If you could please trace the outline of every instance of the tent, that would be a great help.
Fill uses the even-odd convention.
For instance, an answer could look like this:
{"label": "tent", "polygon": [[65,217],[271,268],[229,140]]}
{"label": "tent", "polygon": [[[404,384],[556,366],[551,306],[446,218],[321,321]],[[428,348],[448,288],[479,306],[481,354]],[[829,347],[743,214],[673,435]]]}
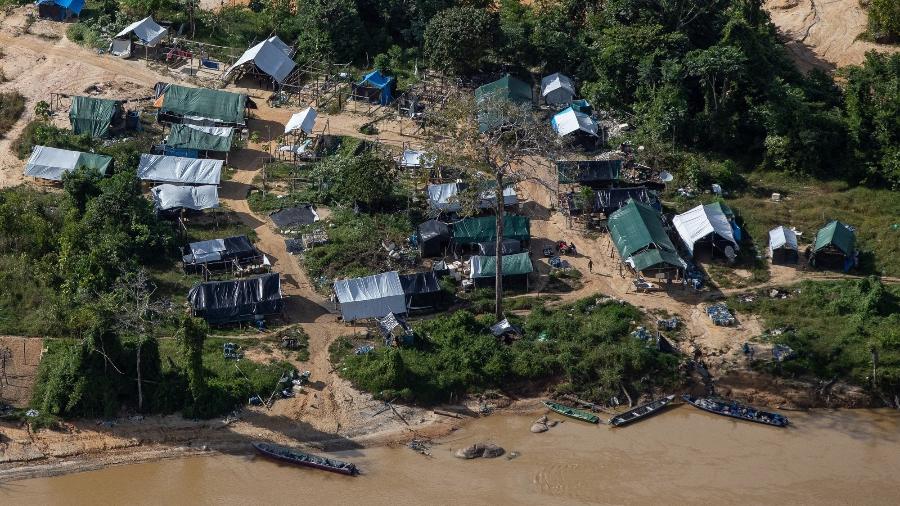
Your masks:
{"label": "tent", "polygon": [[166,88],[158,101],[160,105],[160,120],[175,123],[191,123],[200,124],[209,123],[213,126],[243,126],[245,122],[245,111],[248,101],[246,95],[217,90],[201,88],[193,88],[170,84]]}
{"label": "tent", "polygon": [[364,76],[362,80],[353,85],[353,95],[365,97],[372,101],[383,105],[387,105],[393,100],[392,93],[396,85],[396,79],[391,76],[384,76],[378,68]]}
{"label": "tent", "polygon": [[25,175],[32,177],[55,181],[61,181],[64,174],[84,167],[96,171],[105,176],[112,163],[112,158],[107,156],[42,146],[35,146],[25,168]]}
{"label": "tent", "polygon": [[[501,255],[507,255],[519,253],[523,250],[520,241],[513,239],[504,239],[501,243]],[[495,256],[496,252],[496,241],[477,243],[478,254],[482,256]]]}
{"label": "tent", "polygon": [[319,216],[312,204],[305,204],[283,209],[270,213],[270,217],[275,225],[280,229],[288,229],[294,227],[298,227],[311,224],[319,220]]}
{"label": "tent", "polygon": [[604,213],[608,216],[619,209],[632,200],[648,205],[653,208],[658,212],[661,211],[661,205],[655,192],[644,187],[635,187],[633,188],[610,188],[597,190],[595,194],[594,209],[595,211]]}
{"label": "tent", "polygon": [[167,148],[196,151],[229,152],[231,148],[234,129],[230,127],[201,126],[188,124],[173,124],[165,143]]}
{"label": "tent", "polygon": [[185,268],[218,262],[227,262],[261,256],[259,252],[245,235],[189,243],[184,249],[182,259]]}
{"label": "tent", "polygon": [[84,6],[85,0],[37,0],[35,3],[38,9],[38,16],[42,18],[47,18],[62,21],[79,15]]}
{"label": "tent", "polygon": [[[429,205],[433,208],[445,212],[457,212],[462,210],[462,205],[459,200],[459,194],[465,191],[468,186],[463,183],[448,183],[444,184],[430,184],[427,188]],[[489,209],[494,207],[496,201],[494,191],[490,189],[482,192],[478,202],[474,204],[477,209]],[[504,207],[518,204],[517,195],[513,187],[506,187],[503,192]]]}
{"label": "tent", "polygon": [[444,297],[444,293],[441,288],[438,277],[433,271],[403,275],[399,275],[399,279],[406,299],[406,305],[409,310],[429,308],[435,308],[440,304]]}
{"label": "tent", "polygon": [[417,228],[417,240],[420,253],[422,257],[431,257],[442,256],[450,242],[451,236],[448,226],[442,222],[435,220],[430,220],[420,224]]}
{"label": "tent", "polygon": [[[504,286],[523,288],[528,288],[528,276],[534,269],[528,252],[515,254],[502,256],[502,275],[504,279]],[[484,287],[493,286],[497,268],[496,256],[476,256],[471,257],[470,261],[471,265],[470,277],[473,281],[476,287]]]}
{"label": "tent", "polygon": [[541,84],[541,95],[544,101],[548,105],[555,105],[568,104],[574,99],[575,93],[575,86],[573,81],[568,77],[560,73],[555,73],[551,75],[543,78]]}
{"label": "tent", "polygon": [[[505,100],[517,104],[531,104],[533,99],[532,94],[532,89],[530,85],[507,74],[501,79],[477,88],[475,92],[476,106],[490,99]],[[486,132],[501,126],[506,119],[493,112],[478,110],[479,131]]]}
{"label": "tent", "polygon": [[711,240],[714,247],[724,249],[730,246],[735,250],[739,249],[733,234],[732,226],[720,206],[710,205],[700,205],[684,213],[674,216],[672,221],[684,244],[690,253],[694,254],[695,244],[700,241]]}
{"label": "tent", "polygon": [[194,316],[201,317],[211,324],[222,324],[259,319],[267,315],[280,313],[283,307],[283,300],[279,274],[271,273],[256,277],[226,281],[216,281],[200,283],[192,287],[187,296]]}
{"label": "tent", "polygon": [[167,33],[167,29],[162,27],[153,20],[152,16],[148,16],[142,20],[132,23],[115,35],[114,39],[119,39],[124,38],[132,34],[136,36],[139,41],[143,44],[150,47],[156,46]]}
{"label": "tent", "polygon": [[297,65],[290,56],[290,48],[276,36],[274,36],[248,49],[225,73],[221,79],[225,80],[238,68],[251,63],[262,72],[271,77],[278,83],[283,83]]}
{"label": "tent", "polygon": [[420,167],[430,168],[434,166],[434,158],[422,151],[406,149],[399,158],[398,163],[399,167],[404,168],[422,168]]}
{"label": "tent", "polygon": [[112,100],[81,96],[73,96],[69,116],[72,129],[75,134],[88,134],[94,137],[105,137],[113,123],[120,123],[122,115],[122,102]]}
{"label": "tent", "polygon": [[[479,243],[495,241],[496,237],[496,217],[492,216],[469,218],[453,223],[453,240],[458,245],[471,245]],[[503,239],[513,239],[523,242],[530,240],[530,221],[528,217],[516,215],[504,215]]]}
{"label": "tent", "polygon": [[285,134],[291,133],[299,130],[308,135],[312,134],[314,128],[317,115],[317,111],[313,107],[308,107],[300,112],[292,115],[285,128]]}
{"label": "tent", "polygon": [[598,124],[587,114],[575,111],[571,106],[553,116],[551,120],[551,125],[561,138],[574,133],[579,133],[595,137],[598,137]]}
{"label": "tent", "polygon": [[556,161],[557,171],[557,179],[560,184],[573,184],[575,183],[590,186],[598,186],[610,184],[619,180],[624,160],[618,159],[612,160],[595,160],[561,161]]}
{"label": "tent", "polygon": [[610,215],[608,225],[611,239],[622,260],[637,272],[654,271],[664,271],[672,269],[686,269],[686,263],[677,255],[675,247],[663,227],[658,211],[645,204],[630,199],[623,207]]}
{"label": "tent", "polygon": [[846,271],[855,266],[856,261],[855,234],[851,228],[842,222],[836,220],[830,222],[817,232],[810,256],[809,263],[819,268],[840,269]]}
{"label": "tent", "polygon": [[779,226],[769,231],[769,252],[773,263],[796,263],[799,258],[799,248],[796,233],[792,230],[783,226]]}
{"label": "tent", "polygon": [[219,205],[217,190],[216,185],[196,186],[178,186],[170,184],[164,184],[151,188],[151,192],[154,202],[156,208],[161,211],[172,210],[181,208],[186,209],[199,210],[215,208]]}
{"label": "tent", "polygon": [[360,319],[382,317],[391,312],[398,314],[403,314],[407,312],[405,295],[397,271],[384,273],[365,277],[345,280],[339,280],[334,283],[334,290],[341,312],[344,321],[354,321]]}
{"label": "tent", "polygon": [[219,160],[188,158],[173,156],[142,154],[138,166],[137,175],[142,180],[193,185],[218,185],[220,181],[223,162]]}

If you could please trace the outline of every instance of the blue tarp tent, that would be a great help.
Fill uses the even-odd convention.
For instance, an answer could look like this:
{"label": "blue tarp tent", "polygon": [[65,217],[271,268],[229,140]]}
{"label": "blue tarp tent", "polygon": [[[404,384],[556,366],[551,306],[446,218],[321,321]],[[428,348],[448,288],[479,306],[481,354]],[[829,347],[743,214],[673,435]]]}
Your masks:
{"label": "blue tarp tent", "polygon": [[38,0],[34,3],[38,6],[38,13],[40,17],[62,20],[79,15],[84,6],[85,0]]}
{"label": "blue tarp tent", "polygon": [[[396,81],[394,77],[384,75],[377,69],[365,75],[363,79],[354,86],[358,91],[362,92],[366,89],[373,89],[380,92],[377,98],[367,94],[370,98],[376,98],[379,103],[383,105],[389,104],[392,100],[392,90]],[[366,94],[364,93],[355,93],[357,94]]]}

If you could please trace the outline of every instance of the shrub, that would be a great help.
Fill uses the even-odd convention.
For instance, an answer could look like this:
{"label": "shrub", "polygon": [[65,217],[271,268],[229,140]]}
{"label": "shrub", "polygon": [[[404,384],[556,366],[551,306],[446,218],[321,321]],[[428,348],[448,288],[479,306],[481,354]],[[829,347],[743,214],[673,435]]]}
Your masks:
{"label": "shrub", "polygon": [[6,134],[20,118],[25,110],[25,97],[17,92],[0,93],[0,139],[4,138]]}

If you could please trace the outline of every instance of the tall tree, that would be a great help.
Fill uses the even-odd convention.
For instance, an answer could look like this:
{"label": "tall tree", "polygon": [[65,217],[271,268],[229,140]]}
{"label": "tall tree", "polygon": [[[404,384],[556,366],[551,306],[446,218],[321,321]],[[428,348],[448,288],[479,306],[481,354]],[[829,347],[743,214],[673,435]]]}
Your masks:
{"label": "tall tree", "polygon": [[481,70],[498,37],[499,31],[496,16],[488,10],[470,7],[453,7],[440,12],[429,21],[424,36],[424,51],[430,67],[461,76],[468,76]]}

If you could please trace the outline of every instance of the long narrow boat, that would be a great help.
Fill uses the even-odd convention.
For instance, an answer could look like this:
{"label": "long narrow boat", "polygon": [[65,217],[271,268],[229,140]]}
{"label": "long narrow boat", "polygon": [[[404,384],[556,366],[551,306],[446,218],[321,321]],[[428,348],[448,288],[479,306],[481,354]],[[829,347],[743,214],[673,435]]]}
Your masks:
{"label": "long narrow boat", "polygon": [[683,395],[682,398],[688,403],[698,408],[712,413],[748,421],[780,427],[786,427],[789,423],[788,418],[778,413],[768,412],[734,402],[728,402],[704,398],[696,398],[689,395]]}
{"label": "long narrow boat", "polygon": [[596,424],[600,421],[599,417],[591,413],[550,401],[543,401],[544,404],[551,410],[562,415],[583,421]]}
{"label": "long narrow boat", "polygon": [[615,427],[620,427],[657,413],[674,401],[676,395],[669,395],[637,407],[609,419],[609,424]]}
{"label": "long narrow boat", "polygon": [[359,470],[354,464],[303,452],[290,448],[263,442],[253,442],[253,446],[260,454],[266,457],[288,463],[301,466],[315,468],[348,475],[354,475],[358,474]]}

